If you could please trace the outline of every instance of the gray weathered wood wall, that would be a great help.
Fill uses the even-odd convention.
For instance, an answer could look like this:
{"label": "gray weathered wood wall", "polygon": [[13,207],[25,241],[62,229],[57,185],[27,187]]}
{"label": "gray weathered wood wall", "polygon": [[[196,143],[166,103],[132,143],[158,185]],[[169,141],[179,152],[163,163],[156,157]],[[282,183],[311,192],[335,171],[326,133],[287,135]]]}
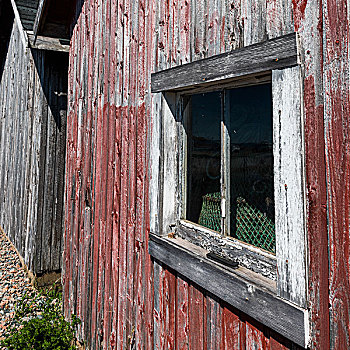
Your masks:
{"label": "gray weathered wood wall", "polygon": [[68,58],[66,54],[25,48],[19,28],[14,24],[9,43],[7,55],[2,74],[0,89],[0,225],[22,256],[29,269],[36,274],[60,270],[61,264],[61,239],[63,231],[63,194],[65,162],[66,104]]}

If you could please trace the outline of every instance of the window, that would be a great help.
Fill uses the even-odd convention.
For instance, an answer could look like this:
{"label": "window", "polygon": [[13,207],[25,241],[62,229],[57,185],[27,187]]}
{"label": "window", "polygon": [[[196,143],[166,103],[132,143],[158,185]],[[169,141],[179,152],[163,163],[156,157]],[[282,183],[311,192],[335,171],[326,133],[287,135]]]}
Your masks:
{"label": "window", "polygon": [[[296,34],[287,36],[152,74],[153,109],[152,113],[151,170],[150,192],[151,232],[149,250],[152,256],[237,308],[300,345],[305,346],[308,340],[308,327],[306,305],[306,258],[303,144],[300,71]],[[208,259],[207,252],[213,252],[223,258],[221,264]],[[224,261],[239,261],[239,268],[233,271]]]}
{"label": "window", "polygon": [[185,172],[186,200],[184,218],[190,221],[274,253],[275,249],[274,204],[272,107],[271,84],[258,85],[190,95],[188,99],[190,106],[185,122],[186,138],[186,144],[185,155],[187,168]]}

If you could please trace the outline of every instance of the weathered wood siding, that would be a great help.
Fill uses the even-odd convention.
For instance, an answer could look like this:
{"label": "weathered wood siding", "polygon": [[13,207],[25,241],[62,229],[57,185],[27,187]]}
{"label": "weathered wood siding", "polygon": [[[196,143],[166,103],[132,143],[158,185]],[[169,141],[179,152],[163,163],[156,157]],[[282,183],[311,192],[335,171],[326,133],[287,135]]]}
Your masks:
{"label": "weathered wood siding", "polygon": [[158,176],[170,170],[165,168],[169,159],[149,159],[147,150],[161,151],[163,146],[157,136],[163,126],[158,117],[168,111],[161,94],[150,94],[150,74],[163,69],[190,62],[295,31],[299,32],[301,47],[302,105],[305,139],[306,212],[308,249],[306,259],[309,278],[307,296],[310,312],[312,348],[329,349],[331,339],[333,348],[342,349],[349,347],[349,157],[349,78],[348,74],[349,8],[347,1],[295,0],[205,0],[156,1],[152,0],[87,0],[78,2],[76,24],[73,30],[70,53],[65,226],[64,283],[64,301],[66,314],[76,313],[83,320],[79,335],[87,340],[89,348],[183,349],[291,349],[292,344],[167,268],[150,259],[148,252],[148,232],[159,230],[163,218],[150,215],[150,211],[161,214],[170,208],[158,208],[163,191],[175,198],[172,188],[164,189]]}
{"label": "weathered wood siding", "polygon": [[0,86],[0,191],[1,195],[0,208],[0,225],[18,250],[30,270],[36,274],[60,270],[61,262],[63,227],[63,195],[65,163],[66,104],[68,55],[25,48],[18,27],[14,23]]}
{"label": "weathered wood siding", "polygon": [[330,330],[331,348],[339,349],[345,347],[350,348],[350,224],[350,60],[349,48],[350,38],[350,1],[330,1],[323,3],[324,39],[324,69],[323,73],[324,85],[324,105],[326,149],[327,196],[329,248],[329,292],[330,316]]}

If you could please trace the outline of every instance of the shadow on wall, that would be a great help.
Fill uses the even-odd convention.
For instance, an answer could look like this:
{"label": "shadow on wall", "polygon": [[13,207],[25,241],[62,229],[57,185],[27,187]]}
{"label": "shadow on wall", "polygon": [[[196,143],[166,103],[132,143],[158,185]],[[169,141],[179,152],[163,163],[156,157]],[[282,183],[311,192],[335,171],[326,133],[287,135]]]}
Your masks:
{"label": "shadow on wall", "polygon": [[61,132],[62,128],[62,114],[65,114],[67,110],[67,100],[68,78],[68,54],[65,52],[47,51],[35,49],[31,49],[31,53],[33,58],[40,81],[43,93],[44,93],[49,110],[56,124],[56,126]]}
{"label": "shadow on wall", "polygon": [[[64,199],[65,157],[66,142],[67,106],[68,72],[68,54],[65,52],[47,51],[35,49],[31,49],[31,53],[34,61],[36,70],[39,78],[43,95],[41,111],[41,117],[40,158],[39,191],[38,196],[39,200],[39,204],[42,209],[38,211],[37,223],[38,221],[37,234],[42,237],[42,251],[49,249],[51,250],[50,264],[46,261],[42,263],[45,267],[41,273],[52,271],[60,271],[61,267],[61,261],[64,218],[64,209],[63,205]],[[47,232],[51,233],[48,238]]]}

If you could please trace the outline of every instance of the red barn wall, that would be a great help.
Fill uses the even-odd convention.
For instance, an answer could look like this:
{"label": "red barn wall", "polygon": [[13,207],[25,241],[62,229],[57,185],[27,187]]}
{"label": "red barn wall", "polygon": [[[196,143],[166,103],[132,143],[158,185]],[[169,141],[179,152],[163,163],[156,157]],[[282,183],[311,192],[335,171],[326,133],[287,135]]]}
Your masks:
{"label": "red barn wall", "polygon": [[133,346],[137,349],[283,349],[294,346],[286,340],[182,278],[172,271],[152,261],[148,253],[149,213],[148,185],[149,177],[147,148],[152,120],[152,96],[150,92],[150,76],[152,72],[217,54],[295,31],[299,32],[304,64],[304,104],[308,238],[309,296],[312,348],[323,349],[344,349],[349,347],[349,183],[349,73],[348,54],[349,32],[348,28],[349,6],[346,1],[324,0],[243,0],[239,1],[207,0],[156,1],[152,0],[87,0],[78,4],[70,51],[69,85],[68,98],[65,236],[64,271],[64,302],[66,314],[77,313],[83,322],[79,332],[91,349],[125,349]]}

